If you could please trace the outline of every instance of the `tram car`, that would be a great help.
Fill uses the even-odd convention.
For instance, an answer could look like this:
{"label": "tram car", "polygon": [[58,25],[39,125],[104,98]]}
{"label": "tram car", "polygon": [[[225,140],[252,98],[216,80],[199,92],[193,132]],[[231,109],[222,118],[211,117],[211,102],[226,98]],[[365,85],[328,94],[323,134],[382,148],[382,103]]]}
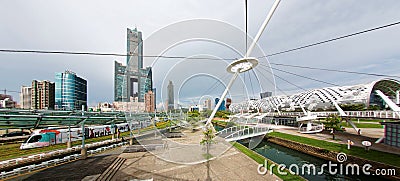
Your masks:
{"label": "tram car", "polygon": [[[71,142],[79,140],[82,140],[82,128],[46,128],[48,129],[37,130],[33,132],[30,136],[25,142],[21,144],[20,149],[28,149],[48,146],[52,145],[57,144],[67,143],[70,138]],[[114,130],[111,129],[111,125],[91,126],[84,128],[85,134],[85,139],[98,137],[105,136],[115,133],[120,132],[124,132],[129,131],[129,127],[128,123],[115,124]]]}

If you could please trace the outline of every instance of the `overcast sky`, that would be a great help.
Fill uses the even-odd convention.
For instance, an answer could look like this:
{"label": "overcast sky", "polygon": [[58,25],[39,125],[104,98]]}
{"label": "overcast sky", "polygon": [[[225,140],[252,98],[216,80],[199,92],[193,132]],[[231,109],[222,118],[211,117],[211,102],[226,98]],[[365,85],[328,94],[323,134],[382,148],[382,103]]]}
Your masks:
{"label": "overcast sky", "polygon": [[[111,53],[126,54],[126,28],[137,28],[142,31],[144,40],[149,39],[169,25],[187,20],[200,19],[211,19],[228,24],[239,30],[244,31],[244,0],[208,0],[196,1],[192,0],[124,1],[82,1],[74,0],[62,1],[40,0],[25,1],[19,0],[3,0],[0,6],[0,49],[67,51]],[[387,0],[383,1],[367,0],[282,0],[271,21],[261,37],[258,47],[267,54],[273,53],[340,36],[400,21],[400,0]],[[277,63],[392,75],[399,75],[400,45],[400,25],[305,49],[268,58],[271,63]],[[30,85],[33,79],[54,81],[55,73],[69,69],[88,80],[88,100],[90,106],[103,101],[113,102],[114,59],[125,64],[125,57],[68,55],[52,55],[20,53],[0,53],[0,89],[19,91],[21,85]],[[328,72],[277,66],[272,66],[276,68],[339,85],[347,85],[363,83],[379,79],[379,77]],[[272,0],[256,1],[248,1],[248,28],[249,36],[254,37],[265,18],[273,2]],[[196,45],[187,44],[182,48],[164,53],[173,56],[195,56],[184,52],[194,49],[203,49],[195,54],[218,56],[224,58],[236,58],[241,57],[233,52],[224,54],[217,48],[209,48],[213,45],[195,41]],[[202,96],[218,79],[203,75],[203,79],[194,78],[181,88],[184,94],[180,96],[192,99]],[[274,70],[274,73],[305,89],[325,87],[329,85]],[[287,93],[299,92],[298,88],[276,78],[276,86]],[[204,27],[213,29],[221,35],[237,41],[233,47],[237,47],[244,40],[234,34],[225,33],[218,27]],[[153,73],[170,70],[173,63],[168,63],[171,67],[155,66]],[[259,89],[252,91],[248,89],[237,91],[252,96],[258,95]],[[222,94],[223,83],[220,87],[212,88],[209,94]],[[208,68],[225,71],[226,62]],[[267,74],[268,67],[261,65],[254,71]],[[189,62],[186,68],[173,71],[175,76],[181,75],[176,72],[191,71]],[[157,45],[145,43],[144,55]],[[229,78],[224,74],[218,78],[227,83]],[[155,87],[162,90],[162,84],[158,78]],[[274,91],[272,87],[266,85],[262,91]],[[259,75],[260,82],[267,84],[265,78]],[[153,65],[152,61],[146,60],[145,65]],[[16,93],[12,93],[16,100],[20,100]],[[181,32],[171,32],[171,36]],[[243,46],[238,51],[243,54]],[[267,64],[264,58],[260,63]],[[203,89],[196,87],[200,83]],[[246,82],[244,75],[241,82]],[[277,91],[277,95],[284,93]]]}

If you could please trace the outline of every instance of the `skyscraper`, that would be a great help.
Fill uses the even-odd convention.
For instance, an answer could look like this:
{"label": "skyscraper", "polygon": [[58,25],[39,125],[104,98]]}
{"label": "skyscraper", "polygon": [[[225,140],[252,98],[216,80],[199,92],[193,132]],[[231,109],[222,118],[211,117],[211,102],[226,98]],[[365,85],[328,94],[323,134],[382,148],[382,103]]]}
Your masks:
{"label": "skyscraper", "polygon": [[136,29],[136,28],[132,30],[128,28],[127,31],[127,55],[126,66],[123,66],[121,63],[115,62],[114,67],[115,67],[114,74],[114,101],[121,102],[128,102],[131,97],[138,98],[138,102],[144,102],[144,97],[147,92],[152,89],[152,71],[150,67],[143,68],[143,46],[142,33]]}
{"label": "skyscraper", "polygon": [[55,98],[55,87],[54,83],[46,80],[42,81],[34,80],[32,81],[31,96],[31,108],[34,109],[54,109],[55,101],[54,96]]}
{"label": "skyscraper", "polygon": [[[116,61],[115,60],[114,67],[114,101],[116,101],[121,102],[124,98],[126,101],[127,97],[127,86],[125,72],[126,66],[124,66],[120,63]],[[125,97],[124,95],[125,92]]]}
{"label": "skyscraper", "polygon": [[142,32],[138,31],[137,28],[133,29],[131,29],[127,28],[127,60],[126,64],[132,68],[131,71],[135,71],[135,69],[138,73],[139,69],[143,68],[143,47]]}
{"label": "skyscraper", "polygon": [[60,73],[56,73],[55,90],[55,108],[59,110],[80,110],[84,106],[87,110],[87,81],[84,79],[78,76],[74,72],[66,70],[65,72]]}
{"label": "skyscraper", "polygon": [[[216,110],[221,111],[225,111],[226,109],[225,104],[225,100],[222,100],[222,102],[218,109]],[[221,100],[219,98],[215,98],[215,105],[217,105],[219,100]]]}
{"label": "skyscraper", "polygon": [[168,110],[173,110],[174,108],[174,87],[172,81],[169,81],[169,83],[167,87],[168,101],[167,99],[168,105]]}
{"label": "skyscraper", "polygon": [[22,109],[31,109],[32,94],[31,90],[32,92],[32,87],[24,86],[21,87],[20,100],[20,104]]}
{"label": "skyscraper", "polygon": [[207,110],[211,110],[212,108],[212,101],[210,99],[206,99],[208,100],[205,100],[205,106]]}

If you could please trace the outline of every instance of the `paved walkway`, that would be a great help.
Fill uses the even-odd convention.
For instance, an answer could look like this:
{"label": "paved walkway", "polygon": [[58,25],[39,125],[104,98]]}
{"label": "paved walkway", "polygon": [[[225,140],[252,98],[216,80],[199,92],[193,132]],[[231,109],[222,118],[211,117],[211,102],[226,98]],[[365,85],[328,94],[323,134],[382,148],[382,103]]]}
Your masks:
{"label": "paved walkway", "polygon": [[211,178],[211,180],[231,180],[229,181],[238,180],[281,180],[277,176],[268,174],[264,175],[258,174],[257,169],[258,164],[247,156],[232,147],[221,156],[208,162],[196,164],[178,164],[166,161],[157,157],[154,155],[147,152],[145,153],[124,153],[119,156],[127,159],[111,180],[130,180],[137,179],[142,180],[146,179],[163,180],[207,180],[207,178]]}
{"label": "paved walkway", "polygon": [[205,146],[199,144],[203,136],[202,131],[193,132],[190,130],[185,130],[183,138],[175,138],[171,139],[159,138],[154,137],[148,140],[141,141],[153,143],[160,140],[165,146],[150,152],[143,153],[124,153],[119,156],[127,159],[114,176],[113,180],[153,179],[156,180],[207,180],[208,177],[214,180],[280,180],[276,175],[259,175],[257,171],[258,164],[253,160],[235,149],[232,145],[221,138],[216,137],[216,142],[211,145],[209,152],[215,159],[213,159],[207,163],[205,158],[206,154]]}
{"label": "paved walkway", "polygon": [[221,140],[211,146],[209,153],[216,158],[204,163],[205,158],[203,146],[198,143],[202,137],[202,131],[194,132],[186,132],[183,138],[160,140],[158,138],[154,140],[149,140],[149,144],[153,144],[158,142],[167,143],[166,147],[150,152],[122,153],[123,148],[117,148],[113,150],[107,151],[101,154],[89,157],[85,160],[80,160],[36,172],[16,178],[15,180],[83,180],[85,181],[94,180],[110,166],[117,157],[121,157],[127,159],[116,172],[111,180],[132,180],[136,179],[171,180],[207,180],[209,177],[212,180],[280,180],[276,175],[260,175],[257,171],[258,163],[237,150],[228,143]]}
{"label": "paved walkway", "polygon": [[354,129],[347,128],[345,132],[336,132],[335,137],[336,140],[332,140],[332,136],[328,131],[324,131],[320,133],[310,134],[302,134],[297,132],[297,128],[286,126],[288,127],[282,127],[279,129],[273,130],[275,131],[304,137],[321,140],[342,144],[347,144],[347,140],[350,140],[354,142],[354,146],[364,147],[361,142],[366,140],[372,143],[371,149],[389,153],[397,154],[400,155],[400,148],[394,147],[380,143],[375,143],[376,140],[384,135],[384,129],[376,128],[362,128],[362,135],[357,135]]}

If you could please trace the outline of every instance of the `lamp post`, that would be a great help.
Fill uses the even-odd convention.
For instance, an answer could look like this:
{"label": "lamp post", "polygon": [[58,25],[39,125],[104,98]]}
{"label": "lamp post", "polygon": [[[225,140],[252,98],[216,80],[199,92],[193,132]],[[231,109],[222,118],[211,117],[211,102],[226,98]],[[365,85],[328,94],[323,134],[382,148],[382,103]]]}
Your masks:
{"label": "lamp post", "polygon": [[85,146],[85,125],[84,127],[85,121],[88,119],[86,118],[82,121],[81,125],[82,123],[82,140],[81,155],[81,159],[86,159],[87,157],[87,148]]}

